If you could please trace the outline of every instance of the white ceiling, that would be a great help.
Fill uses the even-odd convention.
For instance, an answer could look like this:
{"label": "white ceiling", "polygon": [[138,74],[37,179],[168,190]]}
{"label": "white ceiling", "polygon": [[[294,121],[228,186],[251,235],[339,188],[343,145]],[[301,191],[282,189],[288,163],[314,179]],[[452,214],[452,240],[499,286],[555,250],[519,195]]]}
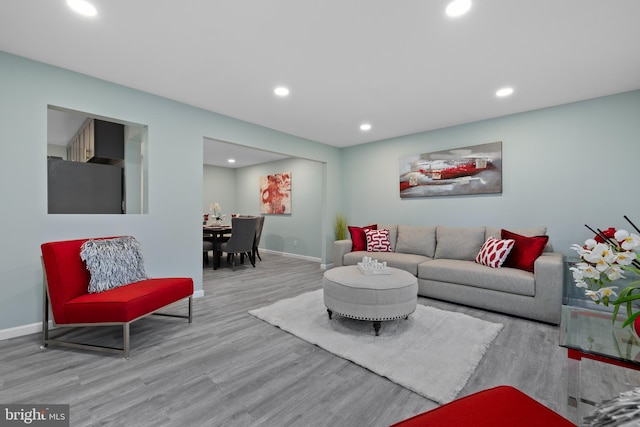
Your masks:
{"label": "white ceiling", "polygon": [[48,128],[47,143],[50,144],[63,146],[67,146],[71,140],[82,126],[87,118],[91,116],[79,112],[65,111],[52,108],[48,108],[47,122]]}
{"label": "white ceiling", "polygon": [[[290,156],[252,148],[222,141],[205,138],[203,144],[203,164],[231,168],[238,168],[275,161],[292,157]],[[235,163],[228,163],[228,159],[234,159]]]}
{"label": "white ceiling", "polygon": [[[0,50],[41,61],[319,142],[342,147],[621,92],[640,88],[640,0],[475,0],[470,13],[456,20],[443,14],[449,0],[238,0],[93,0],[99,16],[87,19],[71,11],[64,0],[2,0],[0,7]],[[505,99],[495,98],[495,91],[506,84],[515,87],[514,95]],[[273,96],[275,85],[288,85],[292,94],[285,99]],[[373,124],[369,133],[358,130],[364,120]]]}

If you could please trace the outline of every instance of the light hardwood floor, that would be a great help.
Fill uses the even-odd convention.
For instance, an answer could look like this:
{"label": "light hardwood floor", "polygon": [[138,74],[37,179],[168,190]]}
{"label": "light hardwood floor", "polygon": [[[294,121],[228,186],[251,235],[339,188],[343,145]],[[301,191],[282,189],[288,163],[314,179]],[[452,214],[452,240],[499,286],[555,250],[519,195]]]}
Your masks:
{"label": "light hardwood floor", "polygon": [[[224,266],[217,270],[203,269],[205,296],[194,300],[194,323],[190,325],[181,319],[149,317],[132,324],[132,355],[127,361],[115,356],[58,347],[40,350],[38,334],[0,341],[0,403],[63,403],[71,405],[71,426],[385,426],[432,408],[436,404],[389,381],[249,315],[247,311],[282,299],[320,288],[323,271],[317,263],[266,253],[253,269],[248,263],[234,271]],[[468,314],[505,325],[459,396],[502,384],[513,385],[561,414],[566,414],[566,351],[558,346],[558,327],[443,302],[420,298],[419,303]],[[618,387],[630,388],[629,384],[640,385],[640,377],[634,372],[589,361],[583,363],[583,387],[586,397],[596,400],[611,396]],[[79,334],[104,345],[117,344],[121,328],[101,328]],[[185,311],[185,303],[176,308]]]}

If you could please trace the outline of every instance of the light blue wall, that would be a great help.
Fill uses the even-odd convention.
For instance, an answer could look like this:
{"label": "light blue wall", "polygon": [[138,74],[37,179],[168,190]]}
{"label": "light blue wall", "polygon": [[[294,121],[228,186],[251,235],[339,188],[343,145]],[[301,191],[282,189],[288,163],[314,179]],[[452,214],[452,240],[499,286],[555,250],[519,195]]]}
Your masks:
{"label": "light blue wall", "polygon": [[[637,188],[640,159],[640,91],[626,93],[418,134],[348,148],[343,151],[343,174],[345,186],[342,197],[349,224],[390,223],[437,225],[488,225],[502,227],[523,227],[547,225],[551,243],[557,251],[570,254],[569,246],[591,236],[584,224],[597,228],[617,227],[631,229],[622,217],[625,213],[640,226],[640,199]],[[502,195],[456,196],[436,198],[399,199],[399,158],[408,155],[494,142],[503,141],[503,191]]]}
{"label": "light blue wall", "polygon": [[218,202],[226,216],[225,222],[229,222],[232,213],[237,213],[237,208],[236,169],[220,167],[208,165],[204,165],[203,170],[203,190],[202,213],[210,214],[210,204]]}
{"label": "light blue wall", "polygon": [[[1,222],[0,233],[0,331],[33,324],[41,320],[42,269],[40,262],[40,244],[47,241],[120,234],[135,235],[141,242],[148,274],[155,277],[168,275],[193,277],[197,291],[202,289],[201,224],[203,197],[203,138],[207,137],[325,162],[327,166],[327,201],[324,218],[332,217],[340,208],[339,192],[341,180],[339,149],[260,127],[121,86],[0,52],[0,142],[6,155],[0,173]],[[149,213],[145,215],[47,215],[46,188],[47,108],[49,104],[102,116],[148,125],[148,197]],[[333,236],[322,235],[323,259],[330,259],[327,243]]]}
{"label": "light blue wall", "polygon": [[323,223],[322,223],[324,187],[323,164],[319,162],[302,159],[288,159],[255,166],[237,169],[237,192],[239,212],[247,214],[259,215],[260,192],[259,187],[259,177],[265,175],[286,172],[291,172],[291,181],[292,213],[288,215],[266,215],[260,247],[275,251],[315,258],[321,258],[322,250]]}

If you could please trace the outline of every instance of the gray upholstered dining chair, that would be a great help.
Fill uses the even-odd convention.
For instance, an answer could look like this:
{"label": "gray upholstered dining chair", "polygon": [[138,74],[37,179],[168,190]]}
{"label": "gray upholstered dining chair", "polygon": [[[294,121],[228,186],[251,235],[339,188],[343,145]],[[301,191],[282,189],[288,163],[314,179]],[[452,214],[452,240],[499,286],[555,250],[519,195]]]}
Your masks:
{"label": "gray upholstered dining chair", "polygon": [[256,256],[262,261],[261,256],[260,258],[259,250],[258,246],[260,242],[263,226],[264,224],[265,216],[258,217],[256,232],[256,235],[254,243],[253,252],[252,252],[254,260],[255,262]]}
{"label": "gray upholstered dining chair", "polygon": [[[257,217],[236,217],[232,219],[232,234],[228,241],[218,243],[216,250],[227,253],[227,257],[231,262],[233,271],[235,270],[236,260],[236,255],[240,255],[242,262],[246,254],[254,268],[255,266],[255,259],[253,255],[254,242],[256,237]],[[216,268],[214,263],[214,269]]]}

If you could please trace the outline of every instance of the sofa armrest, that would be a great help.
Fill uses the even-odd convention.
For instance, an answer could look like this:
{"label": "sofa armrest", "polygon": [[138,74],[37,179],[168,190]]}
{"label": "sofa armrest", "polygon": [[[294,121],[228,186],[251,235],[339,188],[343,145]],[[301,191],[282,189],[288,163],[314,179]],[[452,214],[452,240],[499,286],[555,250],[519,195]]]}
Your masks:
{"label": "sofa armrest", "polygon": [[534,264],[535,292],[535,298],[539,300],[542,305],[548,309],[548,321],[557,325],[560,321],[563,291],[564,271],[564,257],[561,253],[551,252],[546,252],[537,258]]}
{"label": "sofa armrest", "polygon": [[344,255],[352,251],[352,241],[348,239],[345,240],[338,240],[334,241],[333,251],[333,255],[334,267],[344,266]]}

